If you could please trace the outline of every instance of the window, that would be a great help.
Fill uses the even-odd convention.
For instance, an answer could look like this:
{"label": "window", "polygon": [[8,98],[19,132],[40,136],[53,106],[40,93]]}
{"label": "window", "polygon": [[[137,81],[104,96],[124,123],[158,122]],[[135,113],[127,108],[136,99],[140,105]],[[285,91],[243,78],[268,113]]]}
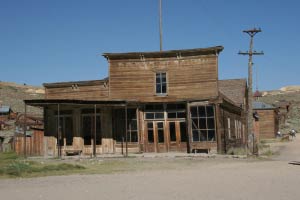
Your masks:
{"label": "window", "polygon": [[186,118],[186,109],[185,104],[167,104],[167,115],[168,119],[175,119]]}
{"label": "window", "polygon": [[[84,145],[92,145],[92,139],[94,139],[95,127],[95,118],[94,114],[90,113],[92,114],[82,114],[81,119],[82,125],[81,127],[83,135],[84,143]],[[101,141],[102,137],[101,132],[101,119],[99,114],[96,114],[96,145],[101,145]],[[82,111],[82,113],[88,113],[83,111]]]}
{"label": "window", "polygon": [[145,119],[148,120],[160,120],[164,119],[164,105],[162,104],[150,104],[145,106]]}
{"label": "window", "polygon": [[207,106],[195,106],[191,107],[191,113],[192,129],[192,133],[193,137],[192,138],[194,142],[209,141],[214,141],[216,140],[215,133],[215,122],[214,111],[214,107],[209,105],[205,105]]}
{"label": "window", "polygon": [[164,72],[159,72],[161,73],[156,73],[156,94],[161,95],[163,95],[167,93],[167,88],[166,73]]}
{"label": "window", "polygon": [[[125,116],[125,109],[115,109],[113,112],[113,132],[115,136],[116,141],[119,142],[125,141],[126,137]],[[138,135],[137,120],[136,109],[134,108],[128,108],[127,111],[127,141],[130,142],[138,142]]]}
{"label": "window", "polygon": [[227,118],[227,126],[228,134],[228,138],[231,138],[231,127],[230,126],[231,122],[230,118]]}
{"label": "window", "polygon": [[[61,146],[65,145],[64,144],[64,139],[66,139],[66,145],[68,146],[72,145],[73,141],[73,125],[72,116],[70,115],[60,115],[60,119],[59,124],[61,137],[59,141]],[[55,120],[56,122],[55,126],[55,130],[57,130],[57,117],[59,116],[55,116]]]}

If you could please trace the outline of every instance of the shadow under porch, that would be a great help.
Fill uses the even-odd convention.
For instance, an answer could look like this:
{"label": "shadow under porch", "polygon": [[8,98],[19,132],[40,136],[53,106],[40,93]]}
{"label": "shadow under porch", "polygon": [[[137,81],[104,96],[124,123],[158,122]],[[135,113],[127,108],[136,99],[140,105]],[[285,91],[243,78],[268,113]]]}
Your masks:
{"label": "shadow under porch", "polygon": [[68,100],[25,100],[26,105],[44,107],[45,130],[44,137],[45,150],[44,155],[47,156],[57,156],[77,154],[91,155],[121,153],[126,154],[129,152],[139,152],[140,150],[138,142],[138,131],[126,134],[126,129],[130,131],[130,120],[136,120],[136,115],[134,115],[129,119],[125,116],[130,116],[130,112],[136,113],[137,109],[134,105],[129,107],[125,101],[90,101]]}

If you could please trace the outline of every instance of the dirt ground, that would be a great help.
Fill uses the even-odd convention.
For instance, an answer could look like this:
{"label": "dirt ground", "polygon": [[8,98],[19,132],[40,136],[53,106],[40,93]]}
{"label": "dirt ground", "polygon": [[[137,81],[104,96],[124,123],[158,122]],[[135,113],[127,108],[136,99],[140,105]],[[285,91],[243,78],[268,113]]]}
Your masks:
{"label": "dirt ground", "polygon": [[266,200],[270,199],[275,200],[295,200],[300,198],[300,165],[290,165],[288,161],[300,161],[300,134],[294,141],[287,143],[281,144],[281,155],[278,156],[271,160],[224,159],[214,159],[210,158],[202,162],[187,166],[183,165],[175,169],[150,170],[102,175],[82,175],[60,176],[24,179],[14,179],[0,180],[0,195],[1,199],[17,200],[32,199],[30,200],[41,199],[59,199],[86,200],[90,199],[113,200],[121,199],[140,200],[161,199],[165,200],[172,199],[182,199],[189,200],[198,199],[213,200],[224,199],[233,200],[238,199],[242,200],[247,199]]}

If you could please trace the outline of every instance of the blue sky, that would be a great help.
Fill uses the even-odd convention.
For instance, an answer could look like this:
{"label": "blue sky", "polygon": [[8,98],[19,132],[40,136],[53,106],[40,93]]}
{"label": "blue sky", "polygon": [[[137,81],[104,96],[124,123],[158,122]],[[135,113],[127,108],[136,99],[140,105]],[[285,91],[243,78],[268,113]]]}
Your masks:
{"label": "blue sky", "polygon": [[[108,63],[101,55],[105,52],[159,51],[158,0],[0,0],[0,80],[37,85],[47,82],[54,82],[78,80],[91,80],[105,78],[108,74]],[[247,78],[247,56],[241,56],[237,54],[239,50],[246,51],[249,47],[249,38],[242,30],[260,26],[263,32],[254,37],[254,49],[258,51],[263,50],[266,55],[254,57],[254,70],[258,69],[258,87],[262,90],[276,89],[286,85],[300,85],[298,55],[300,51],[299,38],[300,3],[296,0],[254,0],[250,1],[242,0],[163,0],[163,50],[194,48],[199,48],[220,45],[225,47],[219,58],[219,79],[242,78]]]}

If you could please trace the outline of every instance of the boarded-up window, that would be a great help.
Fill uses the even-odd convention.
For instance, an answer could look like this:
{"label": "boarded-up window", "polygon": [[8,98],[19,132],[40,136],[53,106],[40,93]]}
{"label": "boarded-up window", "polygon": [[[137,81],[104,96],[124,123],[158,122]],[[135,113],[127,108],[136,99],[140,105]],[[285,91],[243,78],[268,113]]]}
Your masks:
{"label": "boarded-up window", "polygon": [[191,109],[192,132],[192,138],[194,142],[203,141],[214,141],[216,140],[215,133],[215,122],[214,107],[210,105],[205,105],[207,106],[192,106]]}

